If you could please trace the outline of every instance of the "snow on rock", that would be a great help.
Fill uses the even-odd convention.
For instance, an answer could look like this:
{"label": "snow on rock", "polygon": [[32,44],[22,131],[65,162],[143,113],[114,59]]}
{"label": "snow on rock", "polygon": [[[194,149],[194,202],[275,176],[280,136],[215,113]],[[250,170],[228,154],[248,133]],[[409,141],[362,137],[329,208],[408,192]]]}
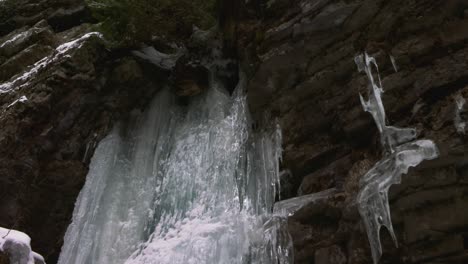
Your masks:
{"label": "snow on rock", "polygon": [[[394,184],[399,184],[401,181],[401,175],[408,173],[409,168],[417,166],[423,161],[437,158],[439,154],[437,147],[431,140],[421,140],[413,141],[416,136],[416,130],[407,128],[399,128],[386,125],[386,121],[385,112],[381,97],[383,89],[378,71],[378,67],[374,58],[365,53],[354,58],[359,71],[366,73],[369,81],[368,85],[369,89],[367,102],[360,94],[361,102],[365,111],[369,112],[373,117],[380,133],[382,146],[385,150],[383,158],[360,179],[359,185],[360,189],[357,198],[358,210],[364,222],[371,248],[374,263],[377,264],[382,254],[382,250],[379,231],[382,226],[386,227],[397,246],[397,240],[393,228],[391,218],[388,195],[389,188]],[[378,79],[376,82],[373,72],[374,67],[377,71],[376,75]]]}
{"label": "snow on rock", "polygon": [[177,61],[183,54],[183,52],[178,52],[174,54],[167,54],[160,52],[153,47],[149,46],[144,48],[139,51],[133,51],[132,53],[136,56],[148,61],[157,66],[163,69],[169,70],[175,67]]}
{"label": "snow on rock", "polygon": [[9,108],[13,106],[18,103],[23,103],[29,100],[28,99],[27,97],[23,95],[24,96],[22,96],[18,99],[17,99],[7,106],[7,108]]}
{"label": "snow on rock", "polygon": [[461,94],[458,94],[454,97],[456,105],[454,122],[455,126],[456,129],[459,134],[465,134],[466,122],[463,120],[462,115],[461,115],[464,109],[464,105],[466,104],[466,101]]}
{"label": "snow on rock", "polygon": [[102,34],[97,32],[90,32],[76,39],[69,42],[63,44],[56,48],[56,52],[53,54],[42,59],[37,62],[27,71],[18,77],[11,81],[0,84],[0,94],[9,92],[13,89],[17,89],[22,87],[26,85],[29,80],[35,76],[45,68],[52,63],[56,62],[63,58],[68,51],[81,48],[84,42],[88,39],[94,36],[102,38]]}
{"label": "snow on rock", "polygon": [[45,264],[44,258],[40,255],[32,251],[30,244],[31,240],[29,236],[22,232],[14,230],[2,228],[0,226],[0,251],[5,253],[9,256],[10,264]]}

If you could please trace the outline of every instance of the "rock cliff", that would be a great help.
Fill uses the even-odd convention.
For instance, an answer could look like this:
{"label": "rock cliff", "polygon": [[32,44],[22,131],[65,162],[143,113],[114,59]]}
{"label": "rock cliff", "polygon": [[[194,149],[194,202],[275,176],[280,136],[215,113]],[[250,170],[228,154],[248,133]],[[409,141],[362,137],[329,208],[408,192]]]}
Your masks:
{"label": "rock cliff", "polygon": [[466,263],[468,259],[467,242],[468,216],[463,209],[468,205],[466,154],[467,148],[465,135],[458,132],[454,124],[456,110],[455,95],[468,96],[468,3],[464,1],[436,1],[430,0],[408,1],[353,1],[291,1],[273,0],[268,2],[252,1],[240,7],[243,12],[226,12],[236,32],[229,38],[250,78],[248,90],[250,108],[260,123],[265,117],[278,119],[284,134],[284,198],[305,195],[336,187],[338,193],[305,208],[289,219],[289,226],[294,242],[297,263],[371,263],[369,247],[363,224],[356,212],[355,200],[359,179],[382,157],[378,132],[370,115],[363,111],[358,95],[366,90],[366,75],[359,74],[353,59],[356,55],[366,51],[376,57],[385,91],[383,98],[389,122],[400,127],[416,127],[419,138],[433,139],[442,152],[438,159],[427,162],[403,177],[403,184],[391,188],[391,208],[394,227],[401,246],[395,249],[387,232],[382,230],[384,253],[381,263]]}
{"label": "rock cliff", "polygon": [[[359,73],[353,59],[356,55],[365,51],[377,58],[385,92],[383,98],[390,123],[402,127],[415,127],[419,137],[433,140],[440,149],[440,158],[424,163],[403,176],[403,183],[391,188],[390,196],[393,224],[400,246],[395,248],[388,233],[382,230],[383,256],[380,263],[468,263],[468,165],[466,136],[454,123],[465,121],[464,108],[457,110],[456,96],[468,98],[468,3],[463,0],[291,0],[249,1],[219,0],[220,31],[224,34],[225,54],[238,60],[248,79],[248,100],[255,122],[261,127],[266,120],[277,119],[283,130],[284,150],[281,199],[297,197],[336,188],[334,192],[315,200],[289,218],[288,225],[294,242],[296,263],[333,264],[372,263],[368,240],[355,203],[359,179],[382,157],[378,132],[370,115],[362,110],[358,94],[366,90],[366,76]],[[126,118],[132,110],[143,109],[155,92],[171,79],[171,73],[131,54],[135,44],[112,45],[99,31],[91,11],[84,1],[68,0],[5,0],[0,5],[0,226],[21,230],[31,236],[33,249],[44,256],[49,264],[56,262],[76,198],[84,182],[90,158],[97,143],[115,123]],[[175,66],[184,75],[175,81],[183,96],[197,94],[205,81],[205,70],[190,63]],[[157,39],[148,44],[157,45],[163,40]],[[191,64],[194,72],[186,72]],[[6,262],[0,254],[0,263]]]}

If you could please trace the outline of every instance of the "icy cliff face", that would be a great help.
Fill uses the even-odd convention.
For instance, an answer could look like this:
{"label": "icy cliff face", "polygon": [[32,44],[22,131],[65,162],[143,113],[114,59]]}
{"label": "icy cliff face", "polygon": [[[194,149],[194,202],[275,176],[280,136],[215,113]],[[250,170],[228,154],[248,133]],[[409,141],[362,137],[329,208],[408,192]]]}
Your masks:
{"label": "icy cliff face", "polygon": [[[438,150],[435,144],[429,140],[422,140],[412,141],[416,136],[416,130],[407,128],[399,128],[386,125],[385,112],[381,97],[383,90],[378,71],[378,67],[374,58],[365,53],[356,57],[355,60],[359,71],[366,73],[369,81],[368,85],[369,89],[367,102],[361,94],[360,97],[364,110],[370,113],[373,117],[380,133],[382,146],[385,150],[384,157],[360,179],[360,190],[357,197],[358,208],[365,225],[371,248],[374,263],[378,263],[382,253],[379,231],[383,225],[388,229],[392,238],[397,246],[397,240],[393,229],[390,212],[388,194],[389,188],[394,184],[399,184],[401,181],[401,175],[406,174],[409,168],[419,165],[422,161],[434,159],[438,156]],[[377,70],[378,82],[376,82],[373,71],[373,66]]]}
{"label": "icy cliff face", "polygon": [[86,183],[77,201],[72,223],[67,232],[59,263],[124,263],[128,264],[151,263],[240,263],[289,263],[292,255],[290,244],[280,245],[279,224],[273,220],[269,221],[279,179],[279,159],[281,155],[281,132],[275,128],[257,133],[252,132],[248,118],[248,112],[242,85],[230,96],[213,77],[210,89],[202,95],[197,97],[185,108],[175,104],[173,96],[167,89],[159,93],[143,117],[137,117],[126,127],[118,127],[105,139],[101,142],[93,158]]}

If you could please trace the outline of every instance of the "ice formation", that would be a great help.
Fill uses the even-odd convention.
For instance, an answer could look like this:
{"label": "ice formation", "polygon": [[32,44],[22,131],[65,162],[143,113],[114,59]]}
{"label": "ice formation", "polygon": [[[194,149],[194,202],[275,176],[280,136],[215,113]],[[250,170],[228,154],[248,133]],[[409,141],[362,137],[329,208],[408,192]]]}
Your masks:
{"label": "ice formation", "polygon": [[143,116],[135,116],[128,125],[120,125],[100,143],[91,162],[91,166],[85,185],[78,198],[73,215],[73,220],[66,233],[65,240],[59,260],[59,264],[105,263],[122,264],[163,264],[194,263],[199,264],[292,263],[292,246],[282,227],[282,220],[272,217],[271,213],[279,180],[279,159],[281,155],[281,134],[277,128],[252,133],[242,82],[231,97],[216,79],[212,78],[210,90],[194,99],[185,107],[177,105],[169,89],[161,90]]}
{"label": "ice formation", "polygon": [[390,58],[394,71],[397,72],[398,72],[398,66],[397,66],[395,58],[391,55],[390,54]]}
{"label": "ice formation", "polygon": [[139,57],[150,62],[155,65],[163,69],[171,70],[176,64],[177,60],[183,55],[183,50],[179,50],[179,51],[173,54],[167,54],[160,52],[153,47],[149,46],[142,49],[138,51],[133,51],[132,53],[138,57]]}
{"label": "ice formation", "polygon": [[454,97],[456,105],[454,122],[455,126],[456,129],[459,134],[465,134],[466,124],[466,123],[463,119],[461,114],[463,112],[466,101],[461,94],[458,94]]}
{"label": "ice formation", "polygon": [[[386,116],[384,107],[382,101],[381,96],[384,91],[382,85],[379,73],[378,72],[378,67],[375,58],[371,57],[366,53],[355,57],[355,61],[360,72],[365,72],[369,80],[368,87],[368,98],[367,102],[361,94],[360,95],[361,103],[365,111],[370,113],[373,117],[381,136],[381,143],[388,154],[394,151],[394,147],[398,145],[412,140],[416,138],[416,130],[411,128],[400,128],[386,125]],[[377,81],[375,79],[372,67],[376,68]]]}
{"label": "ice formation", "polygon": [[274,208],[274,213],[278,215],[287,216],[291,216],[304,207],[312,203],[322,200],[327,199],[336,193],[336,189],[332,188],[324,191],[319,192],[301,196],[292,198],[275,203]]}
{"label": "ice formation", "polygon": [[[385,112],[382,101],[381,96],[383,92],[377,65],[375,59],[365,53],[361,55],[358,55],[355,59],[359,71],[364,71],[369,79],[369,84],[368,101],[365,101],[362,95],[360,95],[361,100],[364,110],[370,113],[373,117],[381,135],[381,144],[385,150],[384,157],[360,179],[359,185],[360,189],[357,197],[358,209],[360,214],[363,219],[366,229],[371,248],[374,263],[377,264],[382,254],[379,230],[384,225],[389,231],[392,238],[397,246],[397,241],[392,225],[389,205],[388,194],[389,188],[394,184],[399,184],[401,181],[401,175],[406,174],[409,168],[416,166],[425,160],[435,159],[438,155],[438,150],[435,144],[429,140],[418,140],[414,141],[417,132],[413,129],[386,126]],[[377,69],[378,82],[377,84],[373,74],[373,66]]]}
{"label": "ice formation", "polygon": [[44,259],[42,256],[32,251],[30,244],[31,240],[29,236],[22,232],[10,229],[0,228],[0,252],[8,253],[10,264],[45,264]]}

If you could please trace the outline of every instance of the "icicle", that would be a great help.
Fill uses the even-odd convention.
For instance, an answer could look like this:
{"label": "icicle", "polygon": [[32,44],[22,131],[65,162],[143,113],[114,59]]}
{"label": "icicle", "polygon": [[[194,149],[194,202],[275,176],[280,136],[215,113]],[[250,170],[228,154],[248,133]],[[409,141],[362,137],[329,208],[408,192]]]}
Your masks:
{"label": "icicle", "polygon": [[324,191],[319,192],[292,198],[275,203],[274,209],[274,213],[278,215],[286,216],[290,216],[294,215],[297,211],[301,210],[303,207],[315,202],[326,199],[330,197],[336,193],[336,189],[332,188]]}
{"label": "icicle", "polygon": [[398,67],[396,63],[395,58],[391,55],[389,55],[393,68],[395,72],[398,72]]}
{"label": "icicle", "polygon": [[355,59],[359,71],[365,71],[369,80],[369,100],[365,101],[361,95],[360,96],[364,110],[371,113],[381,134],[381,139],[382,147],[386,150],[383,158],[360,179],[360,189],[357,198],[358,208],[365,225],[372,252],[373,262],[377,264],[382,254],[379,231],[382,226],[386,227],[395,243],[398,246],[391,220],[388,195],[389,188],[394,184],[399,184],[401,181],[401,175],[406,174],[409,168],[419,165],[422,161],[434,159],[438,156],[438,150],[435,144],[429,140],[420,140],[409,142],[416,137],[416,131],[413,129],[392,127],[385,124],[385,112],[381,97],[383,91],[380,79],[376,85],[372,71],[372,64],[378,70],[375,59],[366,54],[358,55]]}
{"label": "icicle", "polygon": [[461,114],[463,112],[466,101],[460,93],[457,93],[454,98],[456,105],[455,113],[454,124],[456,129],[459,134],[465,134],[466,122],[462,119]]}
{"label": "icicle", "polygon": [[[411,128],[399,128],[390,126],[386,126],[386,116],[384,107],[382,101],[381,96],[383,92],[383,89],[377,64],[374,57],[370,57],[367,53],[355,57],[355,61],[359,71],[361,72],[365,72],[369,80],[368,89],[368,98],[367,102],[360,93],[360,101],[365,111],[370,113],[373,117],[381,136],[381,142],[386,152],[393,152],[395,146],[412,140],[416,137],[416,131]],[[377,71],[378,83],[374,78],[372,67],[374,67]]]}

